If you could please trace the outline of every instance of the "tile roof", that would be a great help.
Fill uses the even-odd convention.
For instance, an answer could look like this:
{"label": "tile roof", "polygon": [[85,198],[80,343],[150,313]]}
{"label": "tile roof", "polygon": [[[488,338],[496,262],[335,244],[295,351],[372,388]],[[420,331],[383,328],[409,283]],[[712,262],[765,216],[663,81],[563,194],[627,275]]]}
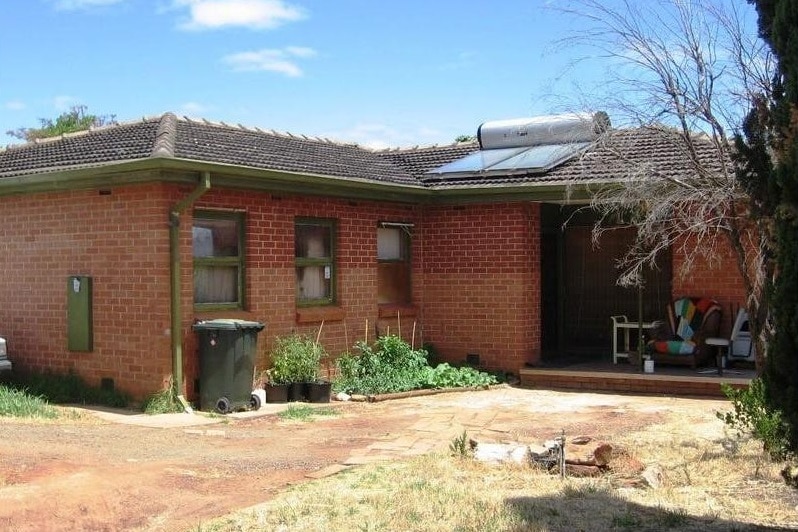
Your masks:
{"label": "tile roof", "polygon": [[[440,146],[374,151],[350,144],[183,118],[167,113],[162,116],[75,133],[0,150],[0,178],[110,165],[135,160],[164,157],[261,169],[403,185],[423,186],[430,189],[459,189],[590,182],[624,179],[643,168],[654,169],[671,177],[684,177],[695,175],[680,143],[668,139],[668,130],[653,127],[635,129],[611,130],[582,155],[543,173],[507,175],[487,175],[476,173],[466,176],[431,175],[426,172],[480,150],[476,142]],[[712,145],[708,141],[700,153],[701,157],[713,157]]]}
{"label": "tile roof", "polygon": [[479,145],[476,141],[442,146],[418,147],[413,148],[385,150],[376,153],[377,155],[384,158],[417,178],[422,179],[425,173],[429,171],[459,159],[479,150]]}
{"label": "tile roof", "polygon": [[49,172],[61,169],[96,166],[98,165],[145,158],[151,155],[158,124],[158,119],[147,119],[137,122],[117,125],[45,139],[0,150],[0,178],[4,177]]}
{"label": "tile roof", "polygon": [[273,170],[368,180],[407,185],[419,185],[418,181],[410,174],[378,156],[372,151],[353,144],[342,144],[321,140],[232,127],[227,127],[180,119],[177,123],[177,132],[174,153],[176,157],[197,160],[210,161]]}
{"label": "tile roof", "polygon": [[[422,181],[426,187],[434,189],[496,187],[576,183],[593,183],[622,180],[646,172],[650,175],[654,173],[676,179],[689,179],[695,175],[695,168],[691,165],[679,132],[655,126],[610,130],[580,155],[553,168],[546,172],[508,175],[498,175],[475,172],[469,175],[424,174],[428,171],[478,150],[478,146],[474,144],[471,150],[450,158],[455,152],[456,147],[440,148],[429,150],[411,150],[405,153],[398,152],[405,159],[408,169]],[[695,144],[703,164],[719,161],[712,144],[698,140]],[[424,164],[435,159],[435,164]]]}
{"label": "tile roof", "polygon": [[178,118],[169,112],[160,117],[148,118],[132,123],[119,124],[10,147],[0,152],[0,178],[97,166],[153,157],[169,157],[279,171],[418,186],[419,182],[409,173],[369,150],[355,145],[214,123]]}

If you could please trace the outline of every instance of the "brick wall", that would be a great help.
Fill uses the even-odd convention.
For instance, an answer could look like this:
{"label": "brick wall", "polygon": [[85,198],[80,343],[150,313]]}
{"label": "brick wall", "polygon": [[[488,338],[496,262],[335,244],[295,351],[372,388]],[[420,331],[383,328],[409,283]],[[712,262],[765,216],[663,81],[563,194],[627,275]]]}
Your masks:
{"label": "brick wall", "polygon": [[[18,368],[61,372],[76,371],[96,386],[102,378],[113,378],[116,386],[139,398],[161,388],[171,372],[169,249],[168,211],[193,188],[168,185],[147,185],[87,191],[1,197],[0,207],[0,334],[8,339],[13,361]],[[372,340],[377,331],[397,333],[401,327],[395,312],[380,313],[376,300],[376,230],[379,220],[418,223],[419,206],[314,198],[212,189],[196,203],[195,208],[244,210],[246,235],[246,309],[241,311],[193,312],[192,208],[181,217],[180,243],[182,263],[183,348],[187,393],[191,398],[197,373],[197,342],[191,326],[196,319],[236,317],[266,322],[267,328],[259,338],[258,367],[267,366],[266,355],[276,336],[296,331],[316,336],[321,328],[320,340],[331,355],[338,355],[367,334]],[[337,219],[337,305],[333,308],[317,308],[297,311],[295,303],[294,220],[298,216]],[[94,349],[90,354],[66,351],[66,293],[68,276],[78,274],[93,277]],[[417,306],[402,310],[401,334],[409,340],[419,311]],[[421,301],[422,273],[414,265],[414,300]],[[420,239],[413,238],[412,257],[420,264]]]}
{"label": "brick wall", "polygon": [[540,355],[540,256],[540,225],[539,204],[503,203],[504,204],[433,207],[425,211],[422,230],[424,250],[424,339],[434,344],[447,361],[463,362],[469,354],[479,354],[481,365],[493,369],[503,369],[515,373],[527,362],[536,362]]}
{"label": "brick wall", "polygon": [[[103,378],[113,378],[116,386],[138,395],[158,389],[163,378],[171,373],[169,329],[169,253],[166,197],[160,185],[110,189],[102,194],[97,190],[0,197],[0,334],[8,339],[11,358],[16,367],[59,372],[76,371],[95,385]],[[67,279],[71,275],[87,275],[93,277],[94,352],[67,352],[66,319]]]}
{"label": "brick wall", "polygon": [[[514,371],[540,358],[540,205],[528,202],[457,206],[419,206],[381,202],[279,195],[213,188],[196,202],[195,208],[245,211],[246,237],[246,310],[231,312],[195,312],[193,308],[192,209],[184,214],[181,225],[182,288],[184,356],[187,393],[192,398],[197,370],[197,344],[191,325],[197,318],[236,317],[265,322],[267,328],[260,336],[257,365],[261,368],[268,366],[267,354],[277,336],[296,331],[317,336],[333,357],[350,348],[358,340],[391,330],[418,345],[430,341],[446,361],[461,362],[474,353],[485,368]],[[95,190],[0,197],[0,335],[7,337],[13,362],[20,368],[78,372],[94,384],[111,377],[116,386],[140,397],[160,388],[171,373],[168,211],[191,190],[191,186],[141,185]],[[299,216],[337,219],[337,306],[297,310],[295,303],[294,220]],[[396,308],[380,308],[376,301],[376,227],[381,220],[414,223],[412,243],[413,305]],[[724,307],[724,335],[730,327],[730,304],[743,305],[746,295],[730,252],[723,252],[720,263],[697,262],[685,278],[678,275],[684,259],[675,250],[673,294],[714,296]],[[69,275],[92,275],[94,284],[94,351],[87,354],[66,351],[66,286]]]}
{"label": "brick wall", "polygon": [[698,255],[690,268],[685,267],[684,253],[679,253],[680,246],[675,246],[673,254],[673,275],[672,290],[674,299],[684,296],[694,296],[709,297],[718,301],[722,308],[722,317],[720,329],[720,335],[725,336],[730,335],[732,324],[737,308],[745,305],[747,294],[734,256],[727,241],[719,241],[716,246],[713,260]]}
{"label": "brick wall", "polygon": [[[268,353],[276,337],[296,332],[316,337],[321,329],[320,340],[331,357],[341,354],[367,335],[372,341],[377,331],[397,334],[400,328],[403,337],[410,342],[415,319],[420,319],[419,305],[401,309],[401,317],[397,320],[395,312],[381,312],[377,303],[377,228],[380,220],[418,224],[420,207],[408,205],[247,192],[230,190],[213,189],[196,201],[195,208],[244,210],[246,229],[246,290],[247,307],[245,311],[211,312],[187,312],[184,325],[187,383],[190,391],[196,374],[196,340],[190,330],[192,320],[222,317],[236,317],[264,322],[266,327],[259,337],[257,367],[265,369],[268,365]],[[294,223],[296,217],[311,217],[335,219],[337,223],[336,262],[336,286],[337,302],[335,306],[296,309],[295,298]],[[411,252],[414,262],[413,284],[414,302],[420,302],[423,283],[419,267],[421,251],[420,238],[414,237]],[[183,266],[183,306],[192,310],[192,279],[191,264],[189,260]],[[185,218],[181,241],[183,257],[191,257],[190,215]]]}

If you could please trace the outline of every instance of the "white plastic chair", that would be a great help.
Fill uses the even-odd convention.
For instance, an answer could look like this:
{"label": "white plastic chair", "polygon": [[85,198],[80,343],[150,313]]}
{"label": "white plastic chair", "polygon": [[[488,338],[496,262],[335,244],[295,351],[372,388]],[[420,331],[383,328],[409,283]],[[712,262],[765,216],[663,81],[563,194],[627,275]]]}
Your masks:
{"label": "white plastic chair", "polygon": [[733,327],[729,338],[711,337],[706,339],[705,342],[708,346],[714,346],[717,350],[716,360],[720,371],[725,364],[724,355],[727,360],[735,359],[750,360],[753,356],[753,351],[750,333],[747,326],[749,320],[747,312],[744,308],[740,308],[737,313]]}

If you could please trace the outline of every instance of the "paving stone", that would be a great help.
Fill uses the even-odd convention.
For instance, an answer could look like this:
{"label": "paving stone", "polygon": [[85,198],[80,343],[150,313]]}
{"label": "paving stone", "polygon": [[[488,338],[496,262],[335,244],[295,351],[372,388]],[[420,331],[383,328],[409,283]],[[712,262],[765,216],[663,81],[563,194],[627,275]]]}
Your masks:
{"label": "paving stone", "polygon": [[333,464],[322,469],[305,475],[307,478],[318,479],[326,477],[331,476],[345,470],[350,469],[350,466],[345,465],[341,464]]}
{"label": "paving stone", "polygon": [[346,460],[342,463],[349,466],[353,465],[363,465],[378,462],[390,461],[395,459],[395,456],[389,456],[381,454],[376,454],[372,455],[356,456],[351,456]]}
{"label": "paving stone", "polygon": [[368,445],[368,449],[373,450],[401,451],[405,450],[413,445],[412,443],[408,444],[403,444],[394,441],[390,442],[379,442]]}

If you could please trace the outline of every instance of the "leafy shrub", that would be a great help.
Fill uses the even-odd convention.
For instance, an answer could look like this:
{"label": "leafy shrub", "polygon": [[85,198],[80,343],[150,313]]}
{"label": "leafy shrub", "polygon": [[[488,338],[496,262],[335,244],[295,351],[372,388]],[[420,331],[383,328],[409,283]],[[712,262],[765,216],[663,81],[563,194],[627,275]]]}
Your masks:
{"label": "leafy shrub", "polygon": [[296,382],[312,382],[317,379],[321,360],[325,355],[323,347],[307,336],[296,334],[284,337],[278,337],[274,348],[270,354],[272,367],[269,373],[272,384],[286,384]]}
{"label": "leafy shrub", "polygon": [[496,378],[492,375],[467,366],[459,368],[454,367],[446,363],[442,363],[433,368],[429,369],[427,387],[434,388],[465,387],[472,387],[489,386],[498,382]]}
{"label": "leafy shrub", "polygon": [[788,430],[781,412],[770,408],[767,403],[765,386],[762,380],[758,378],[752,380],[747,389],[736,389],[725,383],[721,384],[722,389],[727,398],[732,402],[733,412],[717,412],[717,417],[732,429],[749,433],[755,438],[763,442],[763,449],[775,460],[783,460],[789,455],[788,438]]}
{"label": "leafy shrub", "polygon": [[387,335],[378,338],[372,347],[361,341],[356,344],[357,353],[342,355],[337,361],[340,377],[335,384],[336,390],[349,393],[372,394],[399,392],[420,388],[426,379],[427,364],[425,351],[413,349],[398,336]]}
{"label": "leafy shrub", "polygon": [[360,342],[356,344],[357,353],[342,355],[337,361],[340,378],[334,383],[336,391],[369,395],[373,394],[392,393],[424,388],[435,388],[484,386],[497,383],[495,377],[469,367],[455,368],[446,363],[440,364],[434,368],[428,364],[427,353],[424,349],[413,350],[405,340],[393,335],[387,335],[378,338],[373,346]]}

